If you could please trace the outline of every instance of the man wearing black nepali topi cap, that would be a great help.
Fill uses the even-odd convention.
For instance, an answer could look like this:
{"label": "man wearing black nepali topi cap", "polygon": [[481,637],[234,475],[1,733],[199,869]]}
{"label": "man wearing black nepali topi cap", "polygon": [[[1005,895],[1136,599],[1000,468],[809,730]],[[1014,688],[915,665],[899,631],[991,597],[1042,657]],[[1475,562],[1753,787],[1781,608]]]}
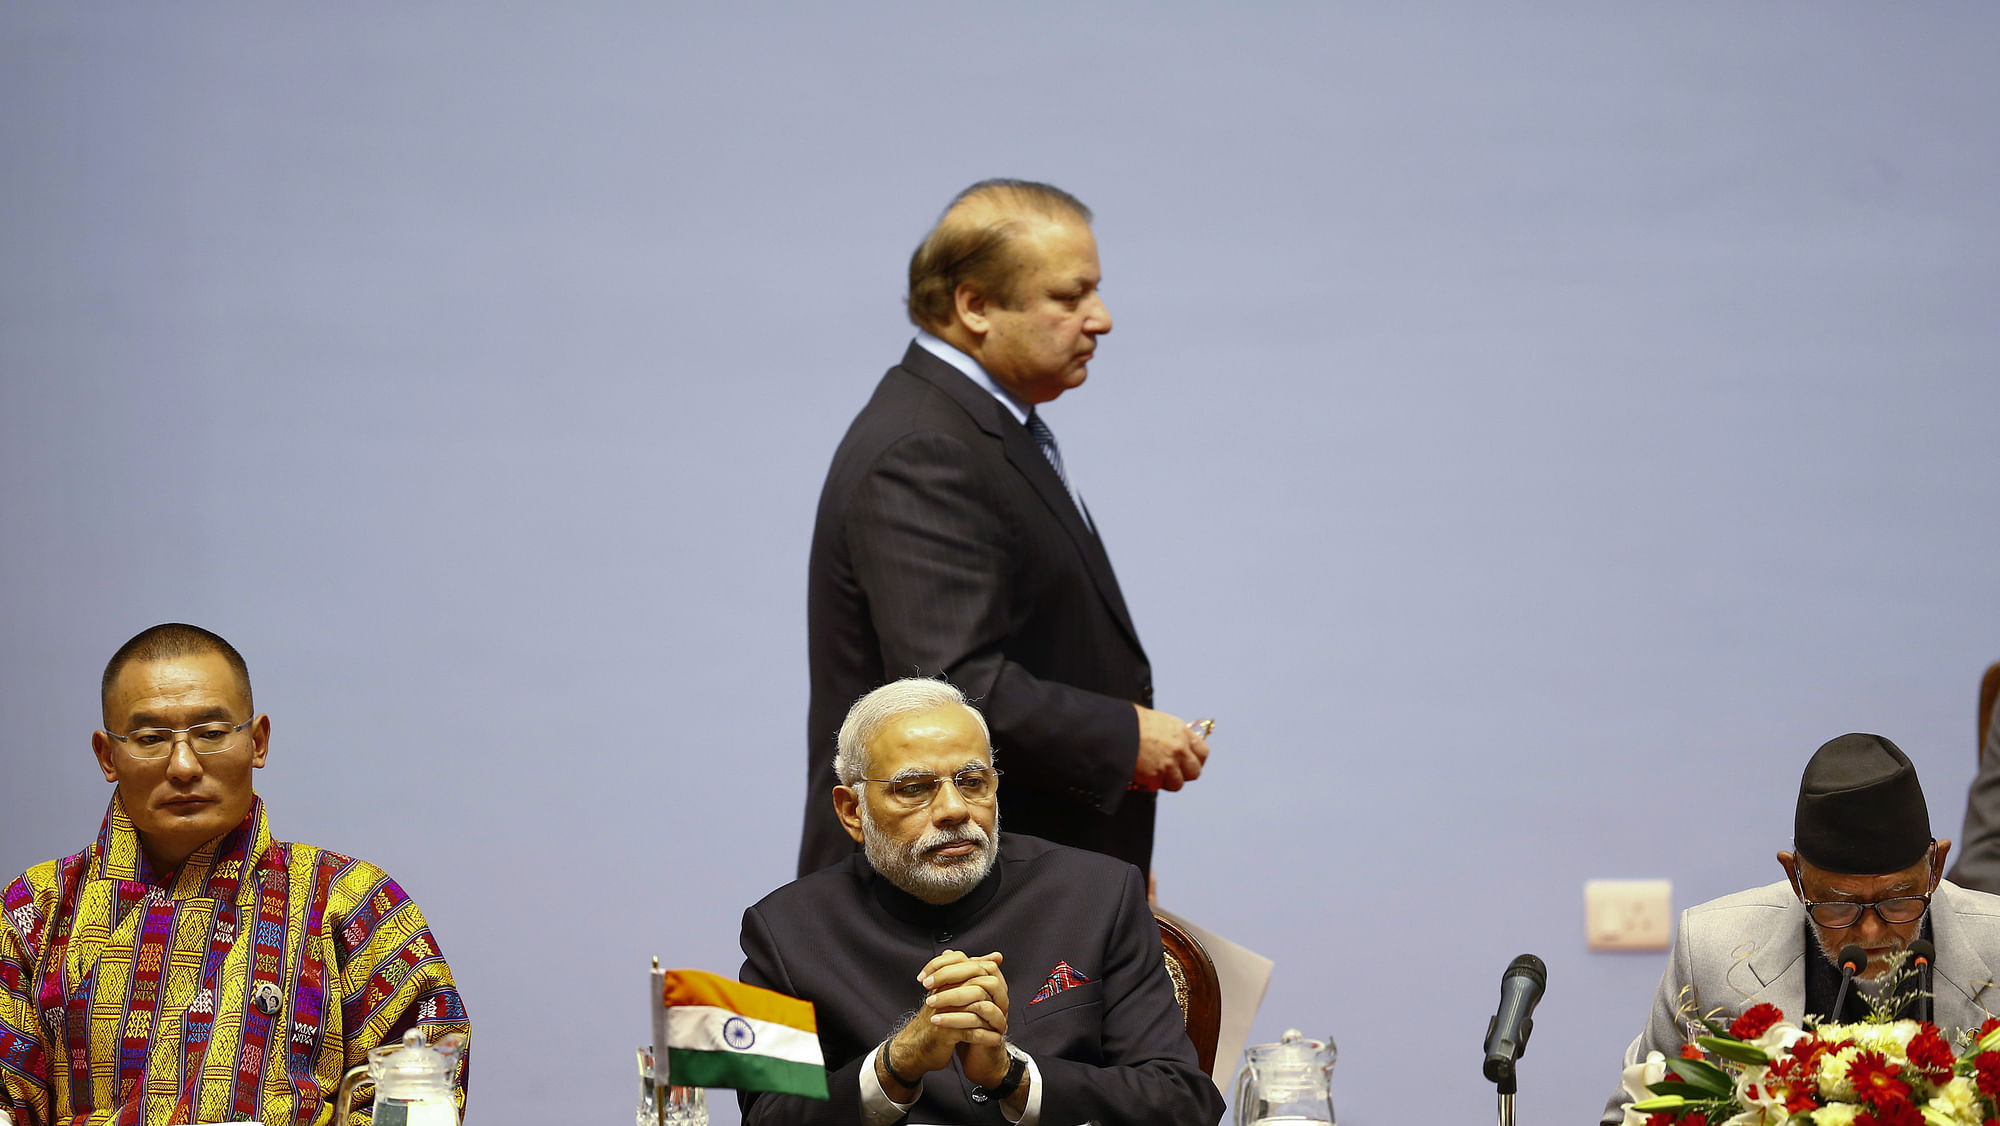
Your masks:
{"label": "man wearing black nepali topi cap", "polygon": [[[1841,980],[1834,956],[1849,944],[1862,947],[1868,960],[1838,1019],[1856,1020],[1881,998],[1889,969],[1919,936],[1934,944],[1932,1018],[1950,1039],[1979,1026],[2000,1003],[1988,957],[2000,963],[2000,897],[1966,889],[1941,879],[1951,842],[1932,839],[1928,811],[1914,765],[1891,741],[1876,734],[1845,734],[1816,751],[1803,772],[1795,814],[1794,849],[1777,853],[1786,880],[1701,904],[1685,911],[1645,1029],[1627,1049],[1625,1065],[1630,1068],[1655,1051],[1671,1058],[1696,1034],[1682,1010],[1685,1002],[1702,1014],[1718,1009],[1725,1024],[1758,1003],[1774,1004],[1793,1022],[1811,1014],[1830,1018]],[[1621,1123],[1633,1095],[1621,1088],[1608,1103],[1602,1123]],[[1908,987],[1890,1002],[1914,1016],[1920,999]]]}
{"label": "man wearing black nepali topi cap", "polygon": [[[1927,806],[1913,764],[1890,740],[1871,734],[1848,734],[1826,743],[1810,760],[1802,778],[1795,819],[1794,851],[1780,851],[1777,857],[1806,912],[1824,960],[1808,963],[1807,1010],[1829,1016],[1837,986],[1837,954],[1848,945],[1861,945],[1868,959],[1857,979],[1876,982],[1924,928],[1929,900],[1941,879],[1950,842],[1931,838]],[[1866,1012],[1858,995],[1839,1019],[1856,1019]]]}

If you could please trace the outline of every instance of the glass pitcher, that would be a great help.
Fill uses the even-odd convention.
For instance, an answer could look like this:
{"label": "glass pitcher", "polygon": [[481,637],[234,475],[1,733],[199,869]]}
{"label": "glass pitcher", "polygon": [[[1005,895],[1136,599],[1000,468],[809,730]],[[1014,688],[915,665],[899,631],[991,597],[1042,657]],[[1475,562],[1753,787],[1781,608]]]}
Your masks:
{"label": "glass pitcher", "polygon": [[409,1030],[400,1043],[378,1046],[370,1051],[367,1063],[350,1068],[341,1081],[333,1123],[344,1124],[349,1120],[353,1093],[358,1086],[371,1081],[375,1088],[373,1119],[375,1126],[459,1126],[453,1083],[459,1055],[464,1046],[464,1037],[458,1034],[445,1035],[436,1045],[427,1044],[422,1031]]}
{"label": "glass pitcher", "polygon": [[1237,1078],[1234,1105],[1236,1126],[1276,1126],[1280,1124],[1335,1123],[1330,1094],[1330,1079],[1338,1054],[1331,1037],[1324,1041],[1304,1038],[1298,1030],[1286,1030],[1280,1042],[1246,1047],[1245,1060]]}

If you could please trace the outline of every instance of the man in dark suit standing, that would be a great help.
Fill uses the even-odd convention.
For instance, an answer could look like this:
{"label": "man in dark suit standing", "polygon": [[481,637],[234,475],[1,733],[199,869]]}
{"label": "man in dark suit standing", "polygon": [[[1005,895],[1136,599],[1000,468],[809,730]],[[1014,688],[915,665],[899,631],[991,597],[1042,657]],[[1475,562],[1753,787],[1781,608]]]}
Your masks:
{"label": "man in dark suit standing", "polygon": [[1009,787],[1001,808],[1009,829],[1120,857],[1150,873],[1156,792],[1198,778],[1209,751],[1203,737],[1177,717],[1154,709],[1150,669],[1093,519],[1065,471],[1054,437],[1036,409],[1083,382],[1098,340],[1113,324],[1098,291],[1101,272],[1088,209],[1067,193],[1045,184],[990,179],[962,191],[912,256],[908,303],[918,336],[849,428],[834,457],[821,497],[811,551],[808,606],[810,663],[809,784],[798,872],[803,875],[851,855],[854,846],[832,813],[834,733],[854,700],[884,682],[909,675],[944,676],[978,703],[1008,764]]}

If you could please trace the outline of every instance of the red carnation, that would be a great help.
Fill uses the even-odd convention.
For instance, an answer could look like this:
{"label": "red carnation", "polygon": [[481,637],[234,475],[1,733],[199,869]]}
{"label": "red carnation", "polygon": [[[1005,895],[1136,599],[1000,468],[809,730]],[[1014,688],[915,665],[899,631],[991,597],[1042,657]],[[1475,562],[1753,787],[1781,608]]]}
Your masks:
{"label": "red carnation", "polygon": [[[1874,1051],[1860,1051],[1848,1067],[1848,1078],[1855,1088],[1861,1101],[1877,1108],[1896,1102],[1908,1102],[1911,1096],[1910,1084],[1900,1078],[1900,1067],[1887,1061],[1882,1053]],[[1857,1117],[1856,1126],[1864,1126]]]}
{"label": "red carnation", "polygon": [[1697,1045],[1690,1043],[1684,1043],[1679,1052],[1680,1058],[1694,1060],[1704,1059],[1704,1053]]}
{"label": "red carnation", "polygon": [[1907,1056],[1911,1064],[1931,1083],[1941,1085],[1950,1080],[1956,1060],[1947,1042],[1934,1025],[1925,1023],[1907,1047]]}
{"label": "red carnation", "polygon": [[2000,1097],[2000,1051],[1987,1051],[1979,1054],[1974,1061],[1976,1086],[1982,1094],[1991,1098]]}
{"label": "red carnation", "polygon": [[1730,1034],[1741,1042],[1754,1040],[1783,1019],[1782,1010],[1769,1003],[1759,1003],[1737,1018],[1730,1026]]}

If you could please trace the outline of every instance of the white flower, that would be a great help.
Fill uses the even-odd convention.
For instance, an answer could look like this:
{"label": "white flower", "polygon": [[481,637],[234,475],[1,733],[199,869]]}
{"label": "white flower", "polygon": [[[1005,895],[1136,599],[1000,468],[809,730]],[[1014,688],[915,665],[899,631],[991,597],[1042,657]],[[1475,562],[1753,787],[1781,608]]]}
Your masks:
{"label": "white flower", "polygon": [[1975,1083],[1970,1077],[1958,1076],[1939,1088],[1924,1109],[1927,1121],[1936,1121],[1941,1118],[1951,1123],[1966,1126],[1979,1126],[1982,1121],[1979,1096]]}
{"label": "white flower", "polygon": [[[1865,1023],[1830,1027],[1822,1030],[1823,1039],[1838,1039],[1865,1049],[1881,1053],[1890,1063],[1906,1062],[1908,1045],[1918,1032],[1921,1025],[1908,1019],[1884,1024]],[[1825,1036],[1826,1032],[1838,1032],[1844,1035],[1832,1037]]]}
{"label": "white flower", "polygon": [[1750,1043],[1774,1059],[1781,1057],[1798,1041],[1807,1038],[1810,1034],[1792,1023],[1780,1022],[1773,1025],[1764,1033]]}
{"label": "white flower", "polygon": [[[1776,1122],[1783,1122],[1789,1116],[1784,1107],[1783,1101],[1766,1083],[1767,1068],[1758,1066],[1745,1066],[1736,1077],[1734,1092],[1736,1100],[1745,1108],[1745,1114],[1753,1110],[1774,1115],[1770,1120]],[[1761,1123],[1762,1118],[1751,1119]]]}
{"label": "white flower", "polygon": [[1862,1049],[1851,1042],[1840,1044],[1837,1050],[1829,1051],[1822,1059],[1818,1072],[1818,1084],[1821,1096],[1826,1100],[1854,1099],[1856,1093],[1848,1079],[1849,1066]]}
{"label": "white flower", "polygon": [[[1653,1093],[1647,1088],[1649,1084],[1662,1081],[1667,1073],[1665,1058],[1661,1052],[1656,1050],[1649,1052],[1644,1060],[1625,1068],[1622,1073],[1622,1087],[1633,1103],[1654,1097]],[[1622,1126],[1643,1126],[1648,1115],[1633,1111],[1628,1104]]]}
{"label": "white flower", "polygon": [[1858,1104],[1833,1102],[1812,1110],[1809,1115],[1814,1126],[1852,1126],[1859,1112],[1860,1108]]}

